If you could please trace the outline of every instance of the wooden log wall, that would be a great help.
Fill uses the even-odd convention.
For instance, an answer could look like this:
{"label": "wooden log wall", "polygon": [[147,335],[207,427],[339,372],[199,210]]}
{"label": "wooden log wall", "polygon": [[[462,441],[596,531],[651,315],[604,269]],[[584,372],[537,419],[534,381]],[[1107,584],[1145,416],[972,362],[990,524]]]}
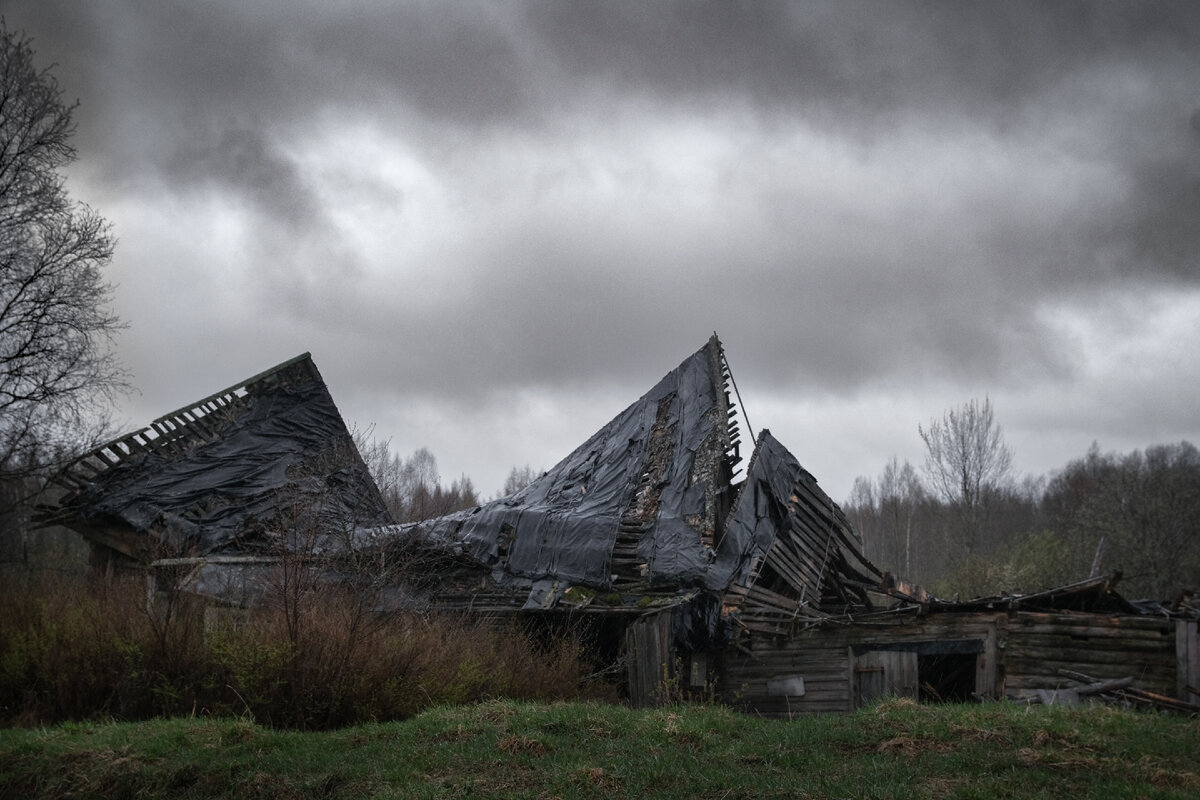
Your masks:
{"label": "wooden log wall", "polygon": [[1189,702],[1200,703],[1200,623],[1194,620],[1181,620],[1176,620],[1177,698]]}
{"label": "wooden log wall", "polygon": [[1004,649],[1005,691],[1010,697],[1027,697],[1042,689],[1068,688],[1076,684],[1061,674],[1064,669],[1104,679],[1132,677],[1134,687],[1174,697],[1179,692],[1175,621],[1164,617],[1073,613],[1017,612],[1008,622]]}
{"label": "wooden log wall", "polygon": [[[789,637],[750,635],[721,654],[717,690],[722,699],[743,710],[767,716],[789,718],[806,712],[850,712],[854,705],[855,650],[941,642],[978,642],[982,651],[977,656],[976,691],[985,696],[995,696],[1002,691],[998,666],[998,636],[1005,617],[1002,613],[988,614],[942,614],[924,617],[897,617],[886,622],[857,624],[801,631]],[[781,679],[801,678],[804,689],[803,696],[780,694]]]}
{"label": "wooden log wall", "polygon": [[[721,699],[745,710],[768,716],[788,718],[806,712],[850,711],[855,705],[855,668],[880,661],[865,656],[873,649],[912,648],[935,650],[943,643],[977,642],[982,649],[976,656],[976,695],[994,698],[1025,698],[1042,690],[1068,688],[1078,683],[1062,674],[1064,670],[1105,679],[1132,678],[1133,687],[1195,703],[1200,694],[1200,642],[1196,622],[1149,616],[1062,612],[1015,612],[942,614],[903,617],[884,623],[867,622],[800,631],[790,636],[747,635],[720,655],[718,689]],[[804,695],[782,694],[779,686],[799,686],[802,681]]]}
{"label": "wooden log wall", "polygon": [[[726,651],[721,658],[717,690],[720,698],[740,710],[769,717],[790,718],[800,713],[849,711],[851,704],[849,685],[849,654],[845,647],[790,638],[769,639],[761,636],[752,642],[748,652]],[[769,683],[790,679],[802,679],[805,692],[802,697],[773,691]]]}

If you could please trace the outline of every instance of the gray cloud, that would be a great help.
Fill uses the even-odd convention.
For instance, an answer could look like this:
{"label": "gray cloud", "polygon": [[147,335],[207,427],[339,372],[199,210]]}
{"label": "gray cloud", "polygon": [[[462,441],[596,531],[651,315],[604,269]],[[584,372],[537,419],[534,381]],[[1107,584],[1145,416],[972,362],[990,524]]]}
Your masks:
{"label": "gray cloud", "polygon": [[[428,402],[462,409],[498,407],[496,397],[526,391],[635,394],[718,329],[730,346],[740,378],[774,397],[853,399],[901,385],[1064,393],[1085,380],[1103,316],[1117,298],[1165,292],[1182,304],[1197,291],[1200,214],[1200,12],[1192,2],[1093,2],[533,3],[223,3],[9,0],[8,24],[28,31],[70,95],[79,97],[79,161],[98,209],[118,223],[121,307],[130,309],[136,370],[148,381],[173,360],[158,328],[171,282],[151,270],[219,271],[191,315],[186,301],[169,298],[174,338],[212,343],[196,360],[245,362],[247,374],[304,349],[335,354],[336,365],[319,364],[352,395],[395,407]],[[240,376],[213,369],[161,378],[187,394],[162,403],[170,408]],[[1091,310],[1080,331],[1063,331],[1062,308]]]}

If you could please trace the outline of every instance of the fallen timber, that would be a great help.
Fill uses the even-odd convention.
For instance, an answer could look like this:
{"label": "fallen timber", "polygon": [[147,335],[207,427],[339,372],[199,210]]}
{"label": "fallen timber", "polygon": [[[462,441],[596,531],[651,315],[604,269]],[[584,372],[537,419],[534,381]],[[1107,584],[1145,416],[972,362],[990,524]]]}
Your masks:
{"label": "fallen timber", "polygon": [[1070,670],[1058,670],[1060,675],[1080,685],[1054,690],[1044,690],[1021,700],[1027,704],[1066,705],[1078,705],[1083,702],[1082,698],[1092,698],[1109,705],[1153,710],[1158,712],[1194,716],[1200,715],[1200,704],[1184,701],[1158,693],[1134,687],[1132,675],[1117,679],[1099,680],[1092,676]]}

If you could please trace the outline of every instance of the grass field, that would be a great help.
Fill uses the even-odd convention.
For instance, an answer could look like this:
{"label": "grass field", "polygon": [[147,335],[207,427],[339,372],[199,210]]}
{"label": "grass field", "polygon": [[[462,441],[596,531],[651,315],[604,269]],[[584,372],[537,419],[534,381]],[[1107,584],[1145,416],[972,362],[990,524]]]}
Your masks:
{"label": "grass field", "polygon": [[428,711],[408,721],[313,733],[269,730],[247,720],[191,718],[134,723],[70,723],[51,728],[0,730],[0,798],[209,798],[511,797],[516,798],[769,798],[773,797],[958,798],[1192,798],[1200,796],[1200,721],[1100,708],[1079,710],[995,704],[971,706],[926,706],[893,699],[849,716],[828,715],[787,722],[762,720],[715,707],[688,706],[644,711],[596,703],[526,704],[500,701]]}

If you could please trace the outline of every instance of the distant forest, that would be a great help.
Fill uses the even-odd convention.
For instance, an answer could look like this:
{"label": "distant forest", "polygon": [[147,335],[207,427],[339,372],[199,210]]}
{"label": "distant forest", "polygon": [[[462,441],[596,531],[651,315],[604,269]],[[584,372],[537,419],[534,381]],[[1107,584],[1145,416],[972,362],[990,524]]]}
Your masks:
{"label": "distant forest", "polygon": [[892,458],[877,478],[859,477],[843,508],[862,537],[866,556],[880,567],[926,587],[940,597],[977,597],[1009,592],[1025,593],[1063,585],[1117,569],[1123,571],[1119,589],[1126,597],[1171,600],[1182,590],[1200,587],[1200,451],[1187,441],[1124,453],[1103,453],[1095,443],[1086,454],[1047,477],[999,480],[981,489],[973,533],[960,497],[951,497],[937,488],[928,468],[918,469]]}

